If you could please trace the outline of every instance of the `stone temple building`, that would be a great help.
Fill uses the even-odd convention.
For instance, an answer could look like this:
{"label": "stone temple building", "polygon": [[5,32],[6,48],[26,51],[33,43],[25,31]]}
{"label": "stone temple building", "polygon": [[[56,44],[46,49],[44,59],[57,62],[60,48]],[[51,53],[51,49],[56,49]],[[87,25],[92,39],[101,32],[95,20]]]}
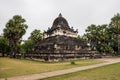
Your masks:
{"label": "stone temple building", "polygon": [[78,39],[77,37],[78,33],[78,31],[73,29],[73,27],[70,27],[66,19],[60,14],[59,15],[53,22],[53,24],[51,28],[47,28],[49,29],[46,31],[44,31],[44,39],[40,41],[35,45],[34,54],[35,54],[34,57],[45,60],[45,61],[56,60],[63,60],[68,59],[79,58],[83,57],[85,53],[88,53],[87,46],[86,42]]}

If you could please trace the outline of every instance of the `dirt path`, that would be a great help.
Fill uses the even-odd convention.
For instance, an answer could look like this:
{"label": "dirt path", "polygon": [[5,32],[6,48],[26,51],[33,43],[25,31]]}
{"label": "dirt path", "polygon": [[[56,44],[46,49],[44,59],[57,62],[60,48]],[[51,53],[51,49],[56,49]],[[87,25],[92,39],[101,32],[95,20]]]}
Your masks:
{"label": "dirt path", "polygon": [[5,79],[0,79],[1,80],[32,80],[41,79],[54,76],[65,74],[79,71],[84,70],[90,69],[103,66],[111,64],[120,62],[120,58],[111,58],[107,59],[100,59],[98,60],[105,61],[104,63],[97,64],[93,65],[85,66],[73,68],[62,70],[60,70],[49,72],[37,74],[28,75],[22,76],[13,77]]}

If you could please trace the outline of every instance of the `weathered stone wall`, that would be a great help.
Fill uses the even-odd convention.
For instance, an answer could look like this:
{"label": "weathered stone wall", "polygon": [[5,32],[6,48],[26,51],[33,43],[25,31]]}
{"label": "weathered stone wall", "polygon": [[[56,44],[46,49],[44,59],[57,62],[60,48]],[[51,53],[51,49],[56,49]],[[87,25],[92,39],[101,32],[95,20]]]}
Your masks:
{"label": "weathered stone wall", "polygon": [[56,31],[55,29],[52,33],[52,34],[49,35],[45,33],[44,36],[44,38],[48,38],[49,37],[58,35],[62,35],[70,37],[74,37],[77,38],[77,33],[69,31],[70,30],[58,29]]}

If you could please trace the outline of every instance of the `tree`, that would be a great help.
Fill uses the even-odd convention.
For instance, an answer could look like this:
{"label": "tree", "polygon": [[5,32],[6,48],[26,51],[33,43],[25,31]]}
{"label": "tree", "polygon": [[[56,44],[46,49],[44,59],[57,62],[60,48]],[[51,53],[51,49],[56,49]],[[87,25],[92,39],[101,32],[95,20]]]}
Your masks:
{"label": "tree", "polygon": [[41,40],[43,39],[43,33],[39,30],[35,29],[32,33],[31,31],[31,35],[28,39],[32,40],[35,44],[36,43]]}
{"label": "tree", "polygon": [[113,54],[117,53],[117,55],[119,54],[120,56],[120,15],[118,12],[112,19],[111,17],[111,21],[109,25],[99,25],[97,26],[93,24],[87,27],[86,31],[86,35],[85,33],[84,37],[88,42],[89,44],[90,42],[90,45],[92,49],[92,50],[96,50],[100,52],[111,53],[115,53]]}
{"label": "tree", "polygon": [[23,44],[22,45],[23,51],[26,53],[31,53],[33,50],[34,44],[32,40],[25,40]]}
{"label": "tree", "polygon": [[22,37],[26,32],[26,29],[29,27],[25,24],[26,20],[25,19],[18,15],[14,15],[16,16],[12,16],[14,17],[8,21],[6,25],[4,31],[3,29],[4,33],[4,36],[8,41],[11,48],[11,52],[10,55],[11,57],[15,57],[16,55],[17,47],[16,47],[18,42],[19,42]]}
{"label": "tree", "polygon": [[113,48],[106,44],[102,46],[101,45],[100,50],[104,53],[112,54],[112,56],[114,52]]}
{"label": "tree", "polygon": [[113,49],[112,48],[109,44],[110,36],[108,32],[108,27],[105,23],[105,25],[98,25],[98,26],[91,24],[93,25],[88,26],[88,28],[86,30],[86,34],[84,35],[86,39],[88,42],[89,44],[90,42],[91,50],[96,50],[100,52],[111,53],[113,53]]}
{"label": "tree", "polygon": [[83,36],[78,35],[77,38],[79,40],[84,40]]}
{"label": "tree", "polygon": [[115,51],[117,51],[117,52],[120,56],[120,14],[118,12],[116,15],[115,14],[113,18],[111,18],[111,23],[110,21],[109,28],[110,28],[109,31],[111,35],[111,41],[112,39],[111,44],[113,46]]}
{"label": "tree", "polygon": [[97,36],[98,32],[97,34],[98,30],[97,32],[97,26],[93,24],[89,26],[88,26],[86,30],[86,34],[84,36],[88,42],[89,44],[90,42],[91,48],[92,50],[96,50],[97,44],[98,39],[97,41]]}
{"label": "tree", "polygon": [[2,36],[0,36],[0,53],[2,53],[3,58],[5,54],[9,54],[10,50],[10,48],[8,44],[7,45],[7,40]]}

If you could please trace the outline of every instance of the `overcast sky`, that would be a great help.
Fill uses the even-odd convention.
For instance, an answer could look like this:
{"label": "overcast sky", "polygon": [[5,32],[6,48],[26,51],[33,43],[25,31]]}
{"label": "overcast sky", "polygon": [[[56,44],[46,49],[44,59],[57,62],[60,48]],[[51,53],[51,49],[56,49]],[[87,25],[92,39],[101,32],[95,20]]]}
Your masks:
{"label": "overcast sky", "polygon": [[117,13],[120,13],[120,0],[0,0],[0,34],[3,33],[3,29],[5,28],[6,21],[7,23],[9,19],[10,19],[15,15],[20,15],[24,18],[26,19],[26,23],[29,26],[26,33],[23,37],[23,39],[27,39],[31,32],[35,29],[40,29],[43,33],[43,31],[48,29],[48,27],[51,27],[54,20],[59,15],[57,14],[62,13],[63,17],[65,17],[68,22],[71,28],[73,26],[74,29],[78,29],[80,35],[83,35],[87,26],[91,25],[92,24],[97,24],[95,25],[102,24],[107,24],[109,23],[111,18]]}

